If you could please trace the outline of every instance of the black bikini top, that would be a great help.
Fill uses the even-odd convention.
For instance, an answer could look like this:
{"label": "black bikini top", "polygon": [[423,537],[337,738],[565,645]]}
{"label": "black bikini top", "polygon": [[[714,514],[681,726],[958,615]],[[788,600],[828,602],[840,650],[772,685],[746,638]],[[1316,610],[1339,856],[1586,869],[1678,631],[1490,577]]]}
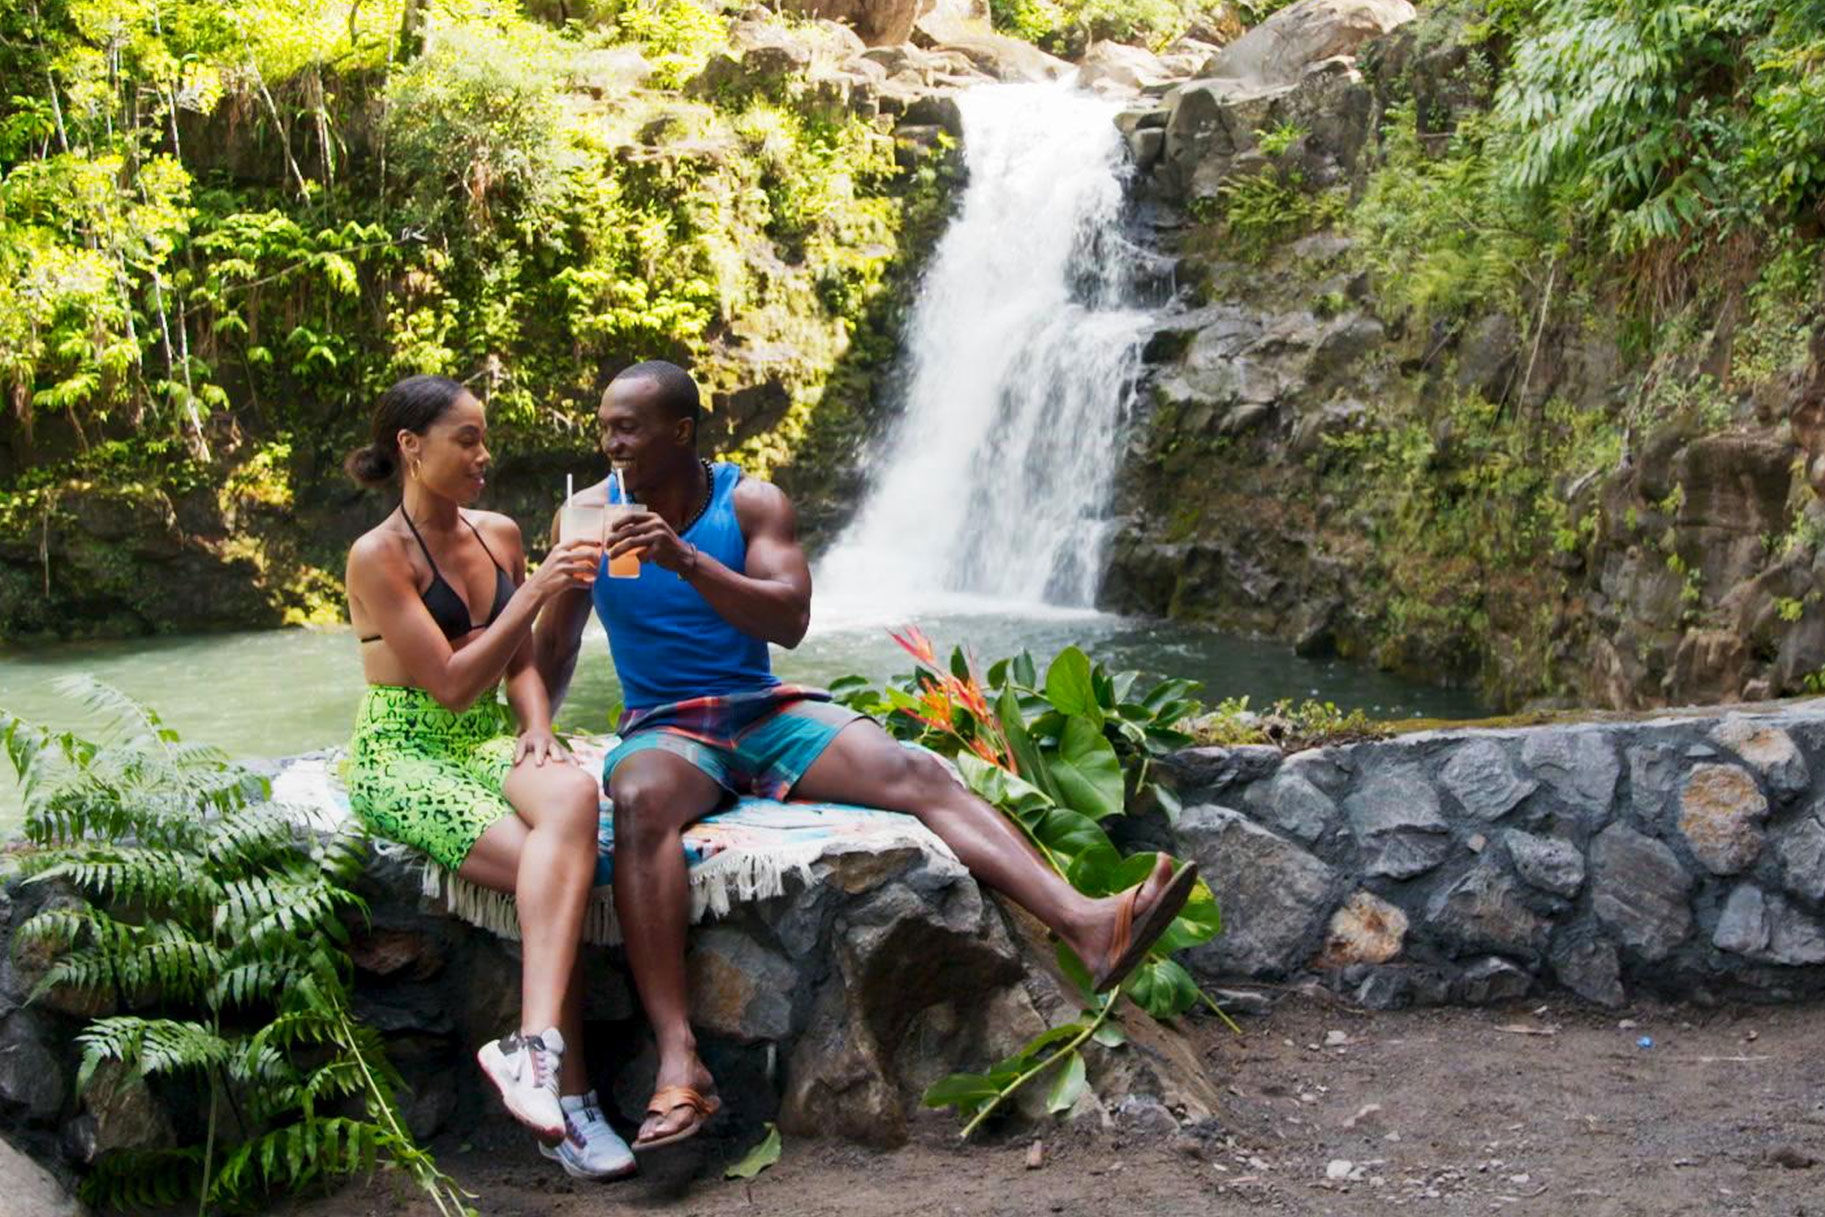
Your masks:
{"label": "black bikini top", "polygon": [[[421,594],[421,601],[446,638],[452,640],[490,625],[501,615],[516,589],[511,579],[495,558],[473,523],[464,518],[496,569],[497,575],[495,594],[491,612],[486,623],[474,624],[468,605],[442,575],[427,545],[402,504],[400,513],[418,542],[433,573],[432,581]],[[359,638],[361,643],[380,640],[380,634]]]}

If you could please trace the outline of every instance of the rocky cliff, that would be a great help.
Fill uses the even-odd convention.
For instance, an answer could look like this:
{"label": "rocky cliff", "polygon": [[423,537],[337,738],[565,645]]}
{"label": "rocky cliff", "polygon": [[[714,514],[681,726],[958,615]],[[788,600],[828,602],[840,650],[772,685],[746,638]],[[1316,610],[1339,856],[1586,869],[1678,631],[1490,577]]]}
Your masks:
{"label": "rocky cliff", "polygon": [[1404,0],[1305,0],[1210,59],[1194,78],[1148,89],[1120,118],[1136,159],[1138,204],[1163,250],[1177,258],[1178,303],[1155,330],[1117,508],[1123,519],[1104,593],[1110,608],[1179,616],[1293,641],[1303,652],[1342,652],[1426,679],[1476,681],[1497,701],[1631,708],[1815,692],[1825,660],[1825,609],[1815,588],[1821,514],[1797,469],[1789,421],[1806,368],[1806,320],[1818,296],[1817,252],[1795,237],[1689,257],[1690,268],[1662,267],[1665,299],[1643,302],[1639,282],[1577,250],[1538,244],[1483,191],[1495,150],[1482,144],[1506,49],[1474,6],[1443,5],[1418,20]]}

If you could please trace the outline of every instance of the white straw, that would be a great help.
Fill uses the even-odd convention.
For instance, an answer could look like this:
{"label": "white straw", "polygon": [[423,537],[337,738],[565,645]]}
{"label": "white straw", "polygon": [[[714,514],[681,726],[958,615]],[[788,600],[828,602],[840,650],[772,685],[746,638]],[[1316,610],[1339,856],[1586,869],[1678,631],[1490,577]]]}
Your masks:
{"label": "white straw", "polygon": [[574,496],[574,481],[573,474],[567,472],[566,477],[566,503],[567,505]]}

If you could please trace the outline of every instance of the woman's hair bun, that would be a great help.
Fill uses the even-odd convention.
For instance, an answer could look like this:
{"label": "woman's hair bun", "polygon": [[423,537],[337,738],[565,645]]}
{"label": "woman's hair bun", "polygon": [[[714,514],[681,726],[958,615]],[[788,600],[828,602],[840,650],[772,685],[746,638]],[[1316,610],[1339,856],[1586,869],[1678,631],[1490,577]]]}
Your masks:
{"label": "woman's hair bun", "polygon": [[389,481],[398,471],[402,459],[398,438],[400,431],[408,431],[420,436],[468,392],[460,382],[444,376],[421,374],[405,378],[386,391],[377,404],[373,420],[373,442],[350,453],[344,463],[345,471],[357,482],[368,487],[378,487]]}
{"label": "woman's hair bun", "polygon": [[365,487],[379,487],[390,481],[397,469],[397,461],[394,455],[383,450],[375,444],[367,444],[350,451],[344,462],[344,469],[351,478]]}

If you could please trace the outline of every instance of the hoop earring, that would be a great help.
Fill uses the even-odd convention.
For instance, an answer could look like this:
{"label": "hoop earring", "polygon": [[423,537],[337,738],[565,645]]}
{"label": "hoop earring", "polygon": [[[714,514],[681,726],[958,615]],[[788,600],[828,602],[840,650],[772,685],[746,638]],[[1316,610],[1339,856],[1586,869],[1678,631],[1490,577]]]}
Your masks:
{"label": "hoop earring", "polygon": [[411,475],[414,480],[422,480],[422,458],[414,458],[411,467]]}

